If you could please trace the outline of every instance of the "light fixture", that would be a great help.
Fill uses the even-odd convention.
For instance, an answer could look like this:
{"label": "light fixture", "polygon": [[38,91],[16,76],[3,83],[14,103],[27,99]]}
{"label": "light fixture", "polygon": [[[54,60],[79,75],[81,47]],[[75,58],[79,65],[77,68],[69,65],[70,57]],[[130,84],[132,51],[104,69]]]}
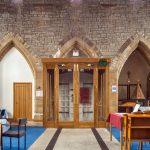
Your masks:
{"label": "light fixture", "polygon": [[70,0],[71,3],[75,3],[79,4],[83,1],[81,0]]}
{"label": "light fixture", "polygon": [[88,68],[89,67],[93,66],[93,64],[87,64]]}
{"label": "light fixture", "polygon": [[80,69],[81,72],[84,72],[84,69]]}
{"label": "light fixture", "polygon": [[72,72],[72,69],[68,69],[68,72]]}
{"label": "light fixture", "polygon": [[23,0],[12,0],[12,3],[17,4],[22,4],[23,2]]}
{"label": "light fixture", "polygon": [[62,67],[66,66],[64,65],[66,64],[61,64]]}
{"label": "light fixture", "polygon": [[63,67],[67,65],[64,64],[58,64],[59,67]]}
{"label": "light fixture", "polygon": [[130,78],[131,72],[129,70],[127,73],[128,78],[127,79],[128,84],[130,84]]}

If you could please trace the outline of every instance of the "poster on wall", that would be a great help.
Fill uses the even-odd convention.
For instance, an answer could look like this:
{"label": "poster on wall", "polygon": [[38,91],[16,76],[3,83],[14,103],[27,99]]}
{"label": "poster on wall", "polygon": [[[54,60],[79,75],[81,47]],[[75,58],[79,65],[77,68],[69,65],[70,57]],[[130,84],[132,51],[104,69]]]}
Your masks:
{"label": "poster on wall", "polygon": [[89,104],[90,102],[89,96],[90,92],[89,88],[87,87],[81,87],[80,90],[80,103],[83,104]]}

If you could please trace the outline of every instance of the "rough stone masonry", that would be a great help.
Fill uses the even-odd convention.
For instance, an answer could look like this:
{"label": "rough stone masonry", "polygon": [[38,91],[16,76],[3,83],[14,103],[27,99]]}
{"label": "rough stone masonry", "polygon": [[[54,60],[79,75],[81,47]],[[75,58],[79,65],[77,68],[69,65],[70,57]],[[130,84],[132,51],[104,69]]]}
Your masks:
{"label": "rough stone masonry", "polygon": [[[35,61],[36,65],[41,65],[40,58],[45,57],[51,57],[68,41],[74,37],[78,37],[88,42],[89,45],[94,45],[96,48],[100,57],[108,57],[112,58],[112,68],[113,68],[118,60],[117,56],[119,51],[125,47],[128,42],[128,39],[136,38],[136,35],[141,35],[142,38],[146,38],[150,42],[150,1],[148,0],[103,0],[16,0],[0,0],[0,40],[4,38],[7,34],[12,33],[19,36],[24,42],[21,43],[28,45],[28,51],[30,55],[34,58],[38,58],[39,61]],[[39,67],[37,67],[35,78],[37,87],[40,85],[42,88],[42,69]],[[117,109],[117,94],[110,94],[111,97],[110,108],[113,111]],[[110,84],[117,84],[118,80],[118,74],[112,69],[110,67],[111,71]],[[35,112],[42,112],[42,99],[38,98],[35,103],[36,107]]]}

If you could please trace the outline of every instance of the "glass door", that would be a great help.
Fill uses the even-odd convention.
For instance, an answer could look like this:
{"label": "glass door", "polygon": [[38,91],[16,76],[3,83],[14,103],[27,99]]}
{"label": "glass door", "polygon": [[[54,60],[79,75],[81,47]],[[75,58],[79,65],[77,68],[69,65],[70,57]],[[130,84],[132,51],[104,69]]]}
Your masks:
{"label": "glass door", "polygon": [[74,107],[73,90],[73,70],[72,68],[68,68],[63,64],[62,63],[60,68],[59,66],[59,95],[58,106],[59,106],[58,108],[59,122],[69,122],[74,121]]}
{"label": "glass door", "polygon": [[43,80],[44,84],[43,89],[44,108],[43,110],[44,116],[43,120],[45,127],[63,127],[67,128],[74,127],[78,128],[79,127],[105,127],[106,123],[105,121],[109,111],[108,106],[109,84],[108,80],[109,76],[109,66],[99,66],[100,59],[96,58],[54,58],[49,59],[43,59]]}
{"label": "glass door", "polygon": [[[87,64],[88,65],[86,66],[84,67],[79,67],[79,124],[80,122],[84,123],[83,122],[87,123],[88,122],[93,122],[94,124],[94,86],[93,82],[94,70],[91,66],[91,64]],[[88,66],[89,65],[89,67],[86,67]]]}
{"label": "glass door", "polygon": [[67,64],[65,64],[61,64],[61,66],[59,66],[59,84],[58,110],[59,126],[64,125],[64,126],[68,125],[68,126],[72,124],[75,127],[84,127],[88,125],[88,127],[93,127],[94,125],[94,85],[93,81],[94,73],[94,67],[90,66],[91,67],[85,66],[88,64],[70,64],[69,68]]}

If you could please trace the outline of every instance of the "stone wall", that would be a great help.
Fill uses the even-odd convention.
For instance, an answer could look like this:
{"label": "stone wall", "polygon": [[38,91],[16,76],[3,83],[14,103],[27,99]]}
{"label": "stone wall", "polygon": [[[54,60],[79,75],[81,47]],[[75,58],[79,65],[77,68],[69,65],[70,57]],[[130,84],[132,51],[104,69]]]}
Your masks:
{"label": "stone wall", "polygon": [[[110,81],[110,95],[111,99],[110,106],[110,111],[116,111],[117,107],[117,93],[111,93],[111,85],[118,84],[118,77],[120,73],[120,70],[116,71],[116,61],[119,61],[119,57],[124,60],[128,58],[131,53],[128,53],[123,57],[117,54],[127,49],[125,48],[131,43],[128,43],[128,39],[132,36],[139,34],[146,38],[149,46],[150,28],[150,0],[142,0],[137,1],[133,0],[130,1],[126,0],[26,0],[22,1],[10,0],[0,0],[0,39],[4,38],[7,34],[11,32],[18,35],[27,43],[28,47],[28,51],[33,58],[37,59],[35,62],[36,70],[36,74],[35,78],[36,82],[36,88],[40,86],[42,89],[42,65],[39,58],[46,57],[51,57],[55,55],[65,44],[68,41],[77,36],[80,39],[84,39],[83,41],[88,43],[91,47],[94,45],[97,54],[101,57],[108,57],[112,58]],[[42,112],[42,99],[38,97],[35,103],[36,107],[36,112]],[[122,61],[119,69],[124,65],[124,61]],[[136,48],[131,48],[130,52],[134,51]],[[136,40],[132,42],[136,43]]]}
{"label": "stone wall", "polygon": [[30,46],[30,52],[37,55],[41,57],[48,56],[56,53],[56,52],[62,45],[62,41],[68,40],[68,37],[81,36],[87,38],[95,44],[104,57],[114,57],[119,49],[125,42],[128,38],[134,35],[138,32],[142,33],[146,36],[150,37],[150,2],[146,0],[142,1],[131,1],[128,4],[126,0],[120,1],[121,0],[113,1],[106,1],[87,0],[89,1],[81,0],[77,3],[72,3],[68,0],[46,1],[32,1],[26,0],[21,4],[16,4],[7,0],[6,0],[5,4],[1,2],[0,5],[0,39],[9,32],[14,32],[19,34]]}

